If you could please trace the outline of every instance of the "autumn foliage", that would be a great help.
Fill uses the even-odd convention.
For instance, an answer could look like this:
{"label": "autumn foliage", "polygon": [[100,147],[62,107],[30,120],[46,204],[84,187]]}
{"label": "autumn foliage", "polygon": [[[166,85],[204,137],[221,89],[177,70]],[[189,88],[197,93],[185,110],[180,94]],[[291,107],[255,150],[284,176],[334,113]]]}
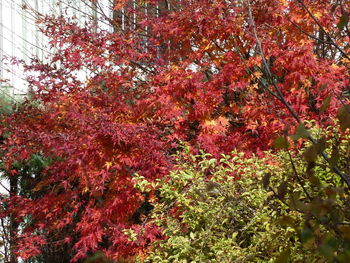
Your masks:
{"label": "autumn foliage", "polygon": [[[134,187],[136,173],[150,181],[166,176],[173,167],[173,155],[184,141],[194,151],[202,149],[216,156],[237,149],[262,156],[264,150],[270,149],[277,136],[294,132],[298,121],[315,119],[322,128],[331,123],[341,105],[347,102],[350,76],[350,34],[348,25],[350,4],[327,0],[243,0],[239,1],[213,0],[155,0],[137,1],[136,7],[124,0],[116,0],[113,19],[100,17],[101,21],[82,26],[73,18],[63,16],[38,16],[38,23],[43,33],[49,38],[53,53],[45,63],[35,59],[26,67],[29,84],[34,92],[33,97],[11,115],[2,119],[1,133],[5,140],[1,146],[3,167],[7,174],[26,184],[26,191],[18,191],[2,201],[7,206],[2,215],[13,215],[21,228],[17,237],[17,254],[24,259],[37,256],[49,247],[72,252],[69,260],[80,261],[100,250],[111,259],[128,258],[142,254],[151,242],[162,237],[160,229],[148,222],[145,206],[154,193],[144,194]],[[40,169],[31,170],[27,168],[34,158],[42,160]],[[126,228],[132,228],[138,236],[132,240],[124,233]],[[98,23],[109,23],[114,30],[98,30]],[[129,18],[122,27],[120,16],[122,7]],[[92,6],[99,0],[91,0]]]}

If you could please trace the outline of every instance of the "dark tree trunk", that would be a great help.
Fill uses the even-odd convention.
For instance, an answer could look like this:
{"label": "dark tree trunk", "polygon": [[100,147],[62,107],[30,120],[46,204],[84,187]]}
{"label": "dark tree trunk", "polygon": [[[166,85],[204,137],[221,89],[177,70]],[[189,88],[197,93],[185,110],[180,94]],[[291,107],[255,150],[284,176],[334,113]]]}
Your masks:
{"label": "dark tree trunk", "polygon": [[[15,254],[16,246],[16,241],[18,230],[18,226],[19,226],[15,217],[11,215],[10,218],[9,226],[10,242],[10,262],[8,263],[19,263]],[[14,196],[18,194],[18,178],[16,175],[12,175],[11,177],[10,175],[10,196]]]}

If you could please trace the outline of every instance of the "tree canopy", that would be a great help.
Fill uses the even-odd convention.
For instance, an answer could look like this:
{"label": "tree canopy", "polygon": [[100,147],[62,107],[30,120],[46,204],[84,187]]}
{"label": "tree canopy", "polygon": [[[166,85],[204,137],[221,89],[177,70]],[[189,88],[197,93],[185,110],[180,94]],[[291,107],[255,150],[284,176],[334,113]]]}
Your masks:
{"label": "tree canopy", "polygon": [[[100,250],[110,259],[130,259],[145,252],[153,241],[163,238],[161,229],[146,217],[151,209],[149,201],[157,197],[155,189],[146,193],[134,187],[139,175],[151,182],[166,177],[176,164],[174,155],[186,143],[193,153],[203,150],[217,157],[237,149],[249,156],[264,157],[267,149],[286,147],[290,140],[289,135],[311,141],[311,164],[315,153],[322,155],[327,164],[330,158],[320,145],[320,140],[308,133],[305,121],[314,120],[318,127],[323,128],[333,124],[337,115],[340,122],[339,134],[350,126],[348,104],[350,72],[350,40],[349,21],[350,3],[346,1],[320,0],[194,0],[155,0],[135,1],[115,0],[112,18],[103,13],[98,0],[90,0],[86,2],[101,15],[82,25],[76,18],[63,15],[42,16],[36,12],[39,29],[49,38],[52,54],[45,62],[34,59],[25,66],[33,96],[12,114],[2,118],[1,133],[4,139],[1,145],[2,170],[9,176],[18,178],[19,189],[3,200],[2,216],[11,215],[21,229],[16,237],[16,249],[18,256],[24,259],[39,257],[46,250],[53,254],[63,250],[69,261],[78,262]],[[349,179],[335,163],[331,169],[344,183],[350,185]],[[124,229],[132,229],[140,234],[131,241]],[[111,31],[99,28],[100,23],[111,25]],[[292,146],[298,148],[302,142],[298,141]]]}

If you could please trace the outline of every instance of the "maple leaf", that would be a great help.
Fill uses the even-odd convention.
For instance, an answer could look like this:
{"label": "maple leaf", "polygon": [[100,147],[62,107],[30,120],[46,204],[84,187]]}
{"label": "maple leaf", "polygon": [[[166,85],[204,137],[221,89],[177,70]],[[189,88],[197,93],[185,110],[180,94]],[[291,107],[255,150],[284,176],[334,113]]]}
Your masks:
{"label": "maple leaf", "polygon": [[224,134],[226,131],[229,125],[228,119],[224,117],[220,117],[214,120],[205,120],[202,126],[203,131],[213,134]]}

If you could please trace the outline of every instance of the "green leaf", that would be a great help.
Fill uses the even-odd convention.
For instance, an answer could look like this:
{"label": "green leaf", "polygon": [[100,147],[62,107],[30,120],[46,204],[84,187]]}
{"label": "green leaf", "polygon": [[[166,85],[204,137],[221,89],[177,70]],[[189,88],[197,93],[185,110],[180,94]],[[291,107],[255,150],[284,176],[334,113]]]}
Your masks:
{"label": "green leaf", "polygon": [[331,95],[327,97],[324,101],[322,105],[319,110],[319,111],[321,114],[324,113],[324,112],[329,106],[331,99]]}
{"label": "green leaf", "polygon": [[288,248],[282,252],[274,262],[275,263],[285,263],[290,262],[290,256],[291,252],[289,248]]}
{"label": "green leaf", "polygon": [[316,145],[312,145],[306,149],[303,155],[305,160],[309,163],[313,163],[316,159],[318,153]]}
{"label": "green leaf", "polygon": [[102,253],[104,252],[99,251],[97,252],[92,256],[84,260],[84,263],[91,263],[95,262],[108,263],[108,259],[107,261],[104,254]]}
{"label": "green leaf", "polygon": [[269,186],[271,175],[270,173],[266,173],[268,174],[264,175],[263,180],[262,178],[263,186],[265,189]]}
{"label": "green leaf", "polygon": [[287,149],[289,145],[287,138],[281,136],[276,138],[273,144],[276,149]]}
{"label": "green leaf", "polygon": [[217,160],[214,158],[210,159],[208,162],[209,166],[214,166],[216,164]]}
{"label": "green leaf", "polygon": [[350,109],[348,105],[341,107],[338,111],[337,117],[338,117],[340,123],[340,127],[342,131],[344,131],[348,128],[350,128]]}
{"label": "green leaf", "polygon": [[288,185],[289,184],[285,181],[281,183],[277,190],[278,194],[278,197],[281,199],[283,199],[285,196],[287,192]]}
{"label": "green leaf", "polygon": [[349,15],[345,13],[345,14],[342,15],[337,25],[337,27],[340,29],[338,30],[343,30],[348,23],[349,21]]}
{"label": "green leaf", "polygon": [[290,136],[293,140],[297,140],[301,138],[307,138],[311,135],[310,134],[305,127],[304,124],[300,123],[297,128],[296,130],[296,134]]}
{"label": "green leaf", "polygon": [[321,154],[324,150],[326,147],[326,139],[325,137],[321,137],[316,143],[308,147],[303,154],[303,156],[307,163],[312,163],[316,161],[317,155]]}
{"label": "green leaf", "polygon": [[190,233],[190,237],[193,241],[195,238],[195,233],[191,232]]}
{"label": "green leaf", "polygon": [[338,246],[338,242],[335,238],[331,237],[329,239],[324,242],[324,243],[320,245],[318,249],[319,249],[320,254],[327,258],[330,261],[332,261],[334,254]]}
{"label": "green leaf", "polygon": [[320,91],[324,91],[327,87],[327,84],[325,83],[320,86]]}
{"label": "green leaf", "polygon": [[345,239],[350,240],[350,226],[346,225],[342,225],[338,227],[340,231],[341,234]]}
{"label": "green leaf", "polygon": [[300,235],[300,239],[302,243],[304,243],[311,239],[313,236],[313,231],[308,227],[303,227],[305,228],[301,231]]}
{"label": "green leaf", "polygon": [[332,150],[331,157],[329,161],[329,164],[332,168],[337,165],[337,164],[340,159],[340,157],[338,149],[334,146]]}
{"label": "green leaf", "polygon": [[292,217],[287,215],[283,215],[278,221],[281,225],[285,227],[290,226],[294,226],[295,222],[293,218]]}
{"label": "green leaf", "polygon": [[320,138],[315,145],[317,153],[317,154],[321,154],[324,150],[326,147],[326,139],[324,136]]}
{"label": "green leaf", "polygon": [[312,185],[317,186],[319,187],[321,184],[321,183],[320,179],[316,176],[311,174],[310,176],[309,174],[309,181]]}

